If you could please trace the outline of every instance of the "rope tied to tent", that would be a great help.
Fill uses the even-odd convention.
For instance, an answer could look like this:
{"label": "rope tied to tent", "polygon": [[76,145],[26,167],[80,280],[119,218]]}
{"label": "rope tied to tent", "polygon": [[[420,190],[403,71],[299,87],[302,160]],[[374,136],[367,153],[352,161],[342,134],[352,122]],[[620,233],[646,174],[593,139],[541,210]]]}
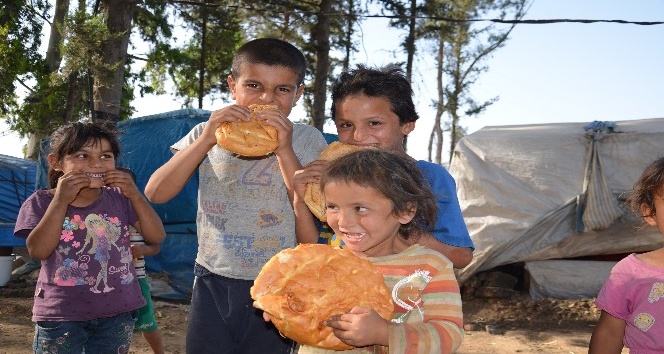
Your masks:
{"label": "rope tied to tent", "polygon": [[581,233],[590,230],[600,230],[608,228],[623,213],[611,191],[606,180],[602,161],[599,152],[600,141],[609,134],[617,133],[615,122],[594,121],[584,127],[585,135],[590,141],[586,157],[587,165],[582,190],[577,199],[577,232]]}

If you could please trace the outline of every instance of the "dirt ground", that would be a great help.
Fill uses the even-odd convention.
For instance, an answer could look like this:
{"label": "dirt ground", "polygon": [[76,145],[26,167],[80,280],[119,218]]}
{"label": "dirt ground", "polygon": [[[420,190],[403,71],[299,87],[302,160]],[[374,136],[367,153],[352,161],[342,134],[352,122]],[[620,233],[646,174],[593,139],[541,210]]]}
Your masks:
{"label": "dirt ground", "polygon": [[[527,293],[527,278],[520,268],[508,267],[503,269],[477,274],[463,284],[461,291],[463,305],[465,338],[457,354],[478,354],[493,353],[498,354],[517,353],[572,354],[587,353],[590,338],[600,313],[594,303],[594,299],[563,300],[545,299],[532,299]],[[34,330],[31,320],[32,296],[39,269],[30,274],[19,277],[13,276],[7,286],[0,288],[0,354],[25,354],[32,353],[31,347]],[[185,354],[184,345],[189,305],[182,301],[177,302],[154,298],[156,316],[163,336],[166,354]],[[135,334],[129,354],[151,354],[152,352],[140,334]],[[154,273],[150,278],[154,280],[160,277]]]}
{"label": "dirt ground", "polygon": [[[463,354],[496,353],[558,353],[563,354],[586,353],[591,334],[599,314],[592,299],[572,300],[530,299],[526,293],[513,292],[507,299],[464,297],[464,312],[466,332],[464,341],[458,353]],[[0,353],[23,354],[31,353],[33,329],[30,319],[32,302],[32,288],[14,289],[0,287]],[[155,299],[156,314],[162,331],[167,353],[184,353],[184,341],[186,328],[188,305]],[[130,353],[138,354],[150,354],[151,352],[143,339],[135,334]]]}

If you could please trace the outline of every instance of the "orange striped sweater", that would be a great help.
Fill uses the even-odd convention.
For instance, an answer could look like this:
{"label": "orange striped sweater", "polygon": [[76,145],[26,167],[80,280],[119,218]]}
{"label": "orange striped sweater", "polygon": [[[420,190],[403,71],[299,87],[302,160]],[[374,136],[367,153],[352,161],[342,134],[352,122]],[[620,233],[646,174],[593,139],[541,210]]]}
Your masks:
{"label": "orange striped sweater", "polygon": [[439,253],[419,245],[413,245],[401,253],[389,256],[369,258],[384,278],[385,282],[392,293],[392,299],[395,305],[395,310],[389,330],[389,347],[374,346],[343,351],[334,351],[306,346],[301,346],[297,354],[358,353],[425,354],[453,353],[460,345],[464,336],[462,328],[463,324],[462,306],[459,287],[451,262]]}

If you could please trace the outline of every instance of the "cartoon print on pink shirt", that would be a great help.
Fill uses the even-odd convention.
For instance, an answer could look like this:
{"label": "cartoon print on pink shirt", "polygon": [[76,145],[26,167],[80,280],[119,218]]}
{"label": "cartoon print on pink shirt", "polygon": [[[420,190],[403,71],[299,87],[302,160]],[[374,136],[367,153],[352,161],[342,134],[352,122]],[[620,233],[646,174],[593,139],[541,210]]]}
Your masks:
{"label": "cartoon print on pink shirt", "polygon": [[[99,262],[101,267],[96,279],[94,286],[89,289],[95,293],[109,292],[115,289],[108,284],[108,262],[110,258],[110,252],[113,246],[121,252],[120,248],[116,245],[121,233],[121,228],[117,218],[104,218],[99,215],[93,214],[89,214],[85,219],[87,230],[85,241],[83,245],[77,254],[84,252],[89,244],[90,246],[87,252],[89,254],[94,254],[94,259]],[[103,281],[103,288],[98,288]]]}

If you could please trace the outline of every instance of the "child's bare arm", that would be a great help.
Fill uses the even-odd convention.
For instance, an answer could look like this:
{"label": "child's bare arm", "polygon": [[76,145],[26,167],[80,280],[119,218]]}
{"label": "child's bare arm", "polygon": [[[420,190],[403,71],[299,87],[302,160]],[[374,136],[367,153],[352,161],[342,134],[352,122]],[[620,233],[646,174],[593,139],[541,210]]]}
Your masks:
{"label": "child's bare arm", "polygon": [[132,178],[127,172],[117,170],[107,172],[104,178],[104,183],[109,186],[120,188],[124,196],[128,198],[138,218],[137,227],[146,241],[152,243],[161,243],[165,236],[165,231],[161,220],[143,194],[139,191]]}
{"label": "child's bare arm", "polygon": [[602,311],[597,325],[591,337],[589,349],[589,354],[617,354],[622,352],[623,346],[623,341],[626,324],[624,320],[619,319],[611,315],[604,311]]}
{"label": "child's bare arm", "polygon": [[306,166],[304,169],[296,171],[293,178],[295,191],[293,200],[293,204],[295,216],[296,236],[298,243],[317,243],[319,231],[315,223],[314,216],[309,209],[304,200],[306,190],[308,183],[318,183],[323,170],[329,163],[325,161],[317,160]]}
{"label": "child's bare arm", "polygon": [[454,268],[460,269],[466,267],[472,260],[473,256],[472,249],[459,247],[449,245],[439,241],[429,233],[423,233],[418,239],[406,240],[407,242],[412,241],[434,250],[446,256],[453,264]]}
{"label": "child's bare arm", "polygon": [[293,123],[278,110],[268,110],[258,113],[258,119],[266,124],[275,128],[277,132],[278,141],[279,145],[274,152],[276,156],[288,194],[289,201],[292,203],[294,199],[294,188],[293,177],[296,171],[302,169],[302,166],[294,151],[292,143]]}
{"label": "child's bare arm", "polygon": [[145,194],[150,201],[154,203],[166,203],[178,194],[186,184],[206,156],[209,150],[217,144],[216,139],[215,132],[217,128],[222,122],[245,121],[250,118],[251,111],[248,107],[237,105],[231,105],[212,112],[202,134],[190,145],[186,148],[178,152],[168,161],[153,173],[146,185]]}
{"label": "child's bare arm", "polygon": [[132,248],[132,254],[134,258],[137,258],[147,256],[153,256],[159,253],[160,251],[160,245],[158,244],[153,244],[145,243],[147,244],[139,245],[132,245],[131,250]]}

